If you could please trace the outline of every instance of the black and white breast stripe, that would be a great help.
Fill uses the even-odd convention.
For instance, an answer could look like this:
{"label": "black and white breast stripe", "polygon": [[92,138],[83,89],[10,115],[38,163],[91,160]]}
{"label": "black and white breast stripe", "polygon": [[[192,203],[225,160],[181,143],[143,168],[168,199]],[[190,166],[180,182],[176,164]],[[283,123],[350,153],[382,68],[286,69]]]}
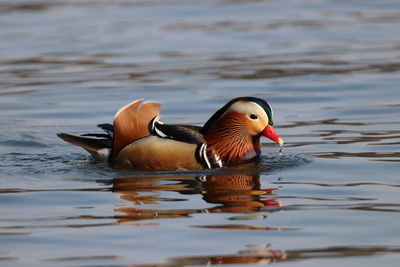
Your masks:
{"label": "black and white breast stripe", "polygon": [[207,148],[207,144],[204,143],[199,145],[198,146],[196,150],[196,156],[197,160],[201,163],[204,168],[209,169],[219,168],[223,167],[223,165],[222,160],[221,160],[219,155],[213,151],[209,151]]}

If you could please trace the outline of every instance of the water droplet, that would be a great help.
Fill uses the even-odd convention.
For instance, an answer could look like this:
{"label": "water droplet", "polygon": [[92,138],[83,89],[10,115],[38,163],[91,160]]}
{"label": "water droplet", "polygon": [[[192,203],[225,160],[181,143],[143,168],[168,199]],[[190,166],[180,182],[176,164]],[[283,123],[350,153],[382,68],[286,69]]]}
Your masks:
{"label": "water droplet", "polygon": [[283,144],[280,144],[279,153],[278,151],[279,155],[283,155]]}

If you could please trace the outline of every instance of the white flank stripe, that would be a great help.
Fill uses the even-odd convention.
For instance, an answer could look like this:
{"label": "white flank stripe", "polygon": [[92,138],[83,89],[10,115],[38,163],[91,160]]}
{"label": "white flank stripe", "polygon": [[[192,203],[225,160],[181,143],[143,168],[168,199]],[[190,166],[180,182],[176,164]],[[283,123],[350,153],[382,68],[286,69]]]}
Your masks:
{"label": "white flank stripe", "polygon": [[152,124],[152,125],[151,129],[154,130],[155,128],[155,124],[158,120],[159,119],[159,115],[158,115],[153,119]]}
{"label": "white flank stripe", "polygon": [[156,127],[154,129],[158,136],[163,137],[161,138],[169,137],[161,131],[161,130]]}

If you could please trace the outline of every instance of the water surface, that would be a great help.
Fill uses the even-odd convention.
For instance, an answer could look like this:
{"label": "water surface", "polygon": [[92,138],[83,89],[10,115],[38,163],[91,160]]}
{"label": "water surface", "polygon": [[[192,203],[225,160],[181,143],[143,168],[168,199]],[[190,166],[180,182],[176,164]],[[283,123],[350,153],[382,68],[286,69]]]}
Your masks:
{"label": "water surface", "polygon": [[[399,228],[400,114],[400,40],[399,36],[400,8],[398,1],[233,1],[229,0],[192,2],[175,0],[129,1],[19,1],[0,2],[0,264],[6,266],[170,266],[233,264],[254,265],[272,263],[301,266],[397,266],[400,256]],[[257,96],[268,100],[274,110],[276,129],[286,143],[281,155],[277,145],[263,138],[263,155],[259,163],[229,170],[205,172],[140,173],[113,169],[102,163],[94,163],[86,152],[57,138],[56,132],[81,133],[100,132],[94,125],[111,121],[115,112],[130,101],[140,98],[162,102],[162,121],[202,125],[212,113],[232,98],[243,95]]]}

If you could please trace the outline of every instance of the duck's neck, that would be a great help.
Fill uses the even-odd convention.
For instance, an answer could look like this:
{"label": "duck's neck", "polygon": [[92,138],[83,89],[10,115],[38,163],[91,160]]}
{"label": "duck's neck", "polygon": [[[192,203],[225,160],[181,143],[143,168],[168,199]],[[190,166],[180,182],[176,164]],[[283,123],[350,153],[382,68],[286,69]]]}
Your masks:
{"label": "duck's neck", "polygon": [[250,136],[247,131],[243,119],[239,116],[234,114],[227,114],[222,118],[217,121],[210,126],[205,136],[208,150],[213,153],[216,153],[222,161],[225,166],[230,166],[242,163],[248,162],[259,156],[261,151],[260,136]]}

